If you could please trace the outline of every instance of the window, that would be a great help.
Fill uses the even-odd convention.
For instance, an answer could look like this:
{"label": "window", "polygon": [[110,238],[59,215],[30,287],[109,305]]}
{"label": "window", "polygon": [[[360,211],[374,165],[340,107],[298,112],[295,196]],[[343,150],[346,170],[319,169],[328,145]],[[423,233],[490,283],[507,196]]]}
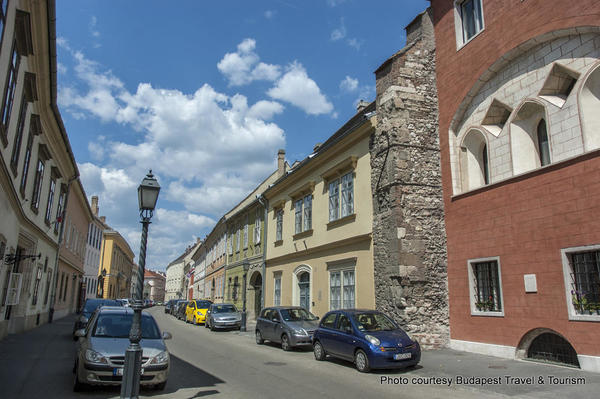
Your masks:
{"label": "window", "polygon": [[233,233],[231,232],[229,233],[228,244],[228,251],[229,255],[233,255]]}
{"label": "window", "polygon": [[43,177],[45,166],[44,161],[40,158],[37,165],[35,178],[32,198],[31,203],[31,209],[37,213],[39,206],[43,181]]}
{"label": "window", "polygon": [[274,280],[274,306],[280,306],[281,304],[281,276],[277,276]]}
{"label": "window", "polygon": [[459,3],[459,11],[462,34],[462,44],[466,43],[479,33],[484,28],[482,8],[481,0],[466,0]]}
{"label": "window", "polygon": [[20,191],[22,196],[25,196],[25,192],[27,181],[31,156],[32,149],[33,145],[33,140],[34,136],[30,130],[27,143],[21,179],[20,184]]}
{"label": "window", "polygon": [[330,310],[334,310],[344,308],[353,308],[355,305],[355,270],[343,270],[341,271],[334,271],[330,272]]}
{"label": "window", "polygon": [[497,259],[479,259],[481,260],[471,261],[469,273],[471,279],[470,284],[473,298],[472,309],[476,312],[502,312],[502,307],[501,284],[499,263]]}
{"label": "window", "polygon": [[27,110],[27,104],[26,97],[23,95],[21,102],[16,134],[13,145],[13,148],[10,163],[11,169],[16,176],[19,158],[23,136],[25,122]]}
{"label": "window", "polygon": [[42,276],[42,268],[38,267],[37,269],[35,282],[34,285],[34,290],[32,300],[32,305],[36,305],[37,304],[39,288]]}
{"label": "window", "polygon": [[248,247],[248,224],[249,220],[248,219],[248,215],[246,215],[244,227],[244,236],[243,241],[244,245],[244,249]]}
{"label": "window", "polygon": [[483,172],[484,182],[485,185],[488,185],[490,181],[489,172],[489,165],[487,149],[487,144],[484,144],[481,155]]}
{"label": "window", "polygon": [[471,129],[465,135],[462,141],[460,148],[461,181],[463,192],[475,189],[490,183],[490,167],[488,153],[488,147],[486,143],[486,138],[483,131],[475,129]]}
{"label": "window", "polygon": [[282,239],[283,219],[283,209],[280,209],[276,211],[276,241],[281,241]]}
{"label": "window", "polygon": [[4,28],[6,24],[6,20],[8,8],[8,0],[0,0],[0,45],[1,43],[1,38],[3,37],[4,29]]}
{"label": "window", "polygon": [[49,226],[51,217],[54,197],[56,185],[56,179],[53,175],[50,182],[46,213],[45,216],[45,221]]}
{"label": "window", "polygon": [[304,197],[299,199],[295,201],[295,235],[305,231],[311,230],[312,226],[312,195],[309,194]]}
{"label": "window", "polygon": [[262,211],[261,207],[256,209],[256,214],[254,228],[254,242],[255,244],[259,244],[261,239],[261,229],[262,215]]}
{"label": "window", "polygon": [[233,290],[232,299],[235,301],[239,300],[238,299],[239,281],[239,277],[237,276],[235,276],[233,282]]}
{"label": "window", "polygon": [[236,239],[237,245],[236,250],[239,252],[241,248],[241,227],[242,226],[238,225],[237,232],[237,241]]}
{"label": "window", "polygon": [[334,329],[333,328],[335,327],[335,323],[337,315],[337,313],[331,313],[327,315],[326,315],[321,323],[321,327]]}
{"label": "window", "polygon": [[537,127],[537,136],[538,152],[540,161],[540,165],[543,166],[550,164],[550,153],[548,140],[546,123],[544,119],[541,119]]}
{"label": "window", "polygon": [[[329,221],[333,221],[353,214],[354,212],[353,176],[353,172],[349,172],[341,177],[340,179],[335,179],[329,183]],[[341,185],[341,207],[340,204],[340,183]]]}
{"label": "window", "polygon": [[600,315],[600,249],[591,251],[568,253],[568,273],[570,293],[570,299],[575,315]]}
{"label": "window", "polygon": [[[49,269],[47,273],[47,278],[45,291],[44,298],[44,303],[43,301],[44,306],[47,305],[50,288],[52,277],[52,269]],[[47,258],[46,260],[46,265],[47,263]]]}
{"label": "window", "polygon": [[0,112],[0,133],[5,146],[7,145],[8,130],[12,108],[16,88],[16,84],[20,58],[17,51],[16,39],[13,44],[7,77],[7,82],[2,104],[2,108]]}

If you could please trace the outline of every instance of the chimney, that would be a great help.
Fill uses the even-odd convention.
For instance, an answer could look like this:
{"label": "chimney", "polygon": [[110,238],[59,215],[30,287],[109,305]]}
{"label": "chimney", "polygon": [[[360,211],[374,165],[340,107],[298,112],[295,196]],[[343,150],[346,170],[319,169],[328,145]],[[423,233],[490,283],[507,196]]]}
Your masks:
{"label": "chimney", "polygon": [[98,203],[98,196],[92,196],[91,199],[92,203],[91,204],[91,208],[93,215],[97,217],[98,215],[99,210]]}
{"label": "chimney", "polygon": [[320,143],[316,143],[313,148],[313,153],[316,153],[322,145],[322,143],[318,142]]}
{"label": "chimney", "polygon": [[358,103],[357,106],[357,113],[361,112],[361,111],[369,105],[369,103],[361,99]]}
{"label": "chimney", "polygon": [[282,176],[285,172],[285,150],[283,149],[279,149],[278,151],[277,158],[278,176]]}

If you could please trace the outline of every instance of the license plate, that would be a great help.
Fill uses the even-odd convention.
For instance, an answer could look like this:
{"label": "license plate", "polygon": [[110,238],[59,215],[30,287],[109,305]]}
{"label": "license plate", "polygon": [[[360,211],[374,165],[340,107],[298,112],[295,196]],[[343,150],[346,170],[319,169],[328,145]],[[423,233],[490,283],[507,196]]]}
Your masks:
{"label": "license plate", "polygon": [[397,353],[399,354],[394,354],[394,360],[400,360],[407,359],[411,358],[411,353]]}
{"label": "license plate", "polygon": [[[113,376],[123,376],[123,374],[124,368],[114,368],[113,371]],[[141,370],[140,374],[142,375],[144,374],[144,370],[142,367]]]}

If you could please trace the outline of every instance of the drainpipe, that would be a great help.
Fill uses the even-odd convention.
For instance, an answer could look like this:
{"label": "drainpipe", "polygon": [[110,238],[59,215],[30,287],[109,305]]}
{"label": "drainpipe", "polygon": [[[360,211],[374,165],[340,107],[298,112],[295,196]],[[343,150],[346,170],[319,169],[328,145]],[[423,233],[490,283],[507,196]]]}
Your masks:
{"label": "drainpipe", "polygon": [[268,200],[261,194],[256,197],[264,209],[264,231],[263,250],[262,259],[263,257],[262,266],[262,284],[261,291],[262,289],[261,302],[261,310],[265,308],[265,292],[266,270],[266,253],[268,245],[267,244],[267,226],[268,204]]}
{"label": "drainpipe", "polygon": [[64,232],[64,228],[66,220],[66,213],[71,185],[79,176],[78,172],[77,174],[70,178],[67,183],[67,187],[65,195],[65,200],[64,207],[62,213],[62,219],[57,245],[57,251],[55,259],[55,266],[53,274],[54,283],[51,285],[52,287],[50,302],[49,316],[48,323],[52,323],[53,319],[54,309],[56,294],[59,263],[59,257],[60,249],[62,242]]}

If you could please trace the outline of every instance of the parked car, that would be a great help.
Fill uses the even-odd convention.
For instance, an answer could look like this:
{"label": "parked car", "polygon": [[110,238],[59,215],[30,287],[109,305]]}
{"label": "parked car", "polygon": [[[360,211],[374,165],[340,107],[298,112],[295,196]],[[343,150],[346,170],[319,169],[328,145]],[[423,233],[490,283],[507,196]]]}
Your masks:
{"label": "parked car", "polygon": [[223,304],[213,304],[209,307],[206,315],[205,326],[213,331],[218,328],[232,328],[241,329],[241,314],[233,304],[221,303]]}
{"label": "parked car", "polygon": [[[74,391],[82,390],[86,385],[120,385],[122,380],[124,364],[124,355],[129,343],[129,334],[134,313],[133,309],[126,307],[105,307],[98,308],[90,321],[88,328],[76,330],[76,335],[78,339],[74,370]],[[151,385],[160,390],[164,389],[168,378],[170,363],[170,356],[164,340],[171,338],[171,334],[167,332],[162,333],[153,317],[143,310],[141,322],[142,338],[140,344],[143,350],[142,361],[142,374],[140,380],[141,385]]]}
{"label": "parked car", "polygon": [[256,343],[261,345],[266,340],[279,343],[284,351],[288,351],[297,346],[312,346],[312,336],[318,325],[318,318],[302,307],[272,307],[270,308],[265,308],[257,319],[255,331]]}
{"label": "parked car", "polygon": [[131,306],[131,303],[129,299],[127,298],[120,298],[122,299],[117,299],[118,302],[119,300],[122,304],[122,306],[129,307]]}
{"label": "parked car", "polygon": [[177,300],[172,299],[172,300],[167,301],[165,305],[164,312],[170,314],[171,314],[171,307],[175,304]]}
{"label": "parked car", "polygon": [[176,299],[174,303],[171,307],[170,312],[171,315],[176,316],[177,311],[181,302],[185,302],[185,300],[179,299],[177,301]]}
{"label": "parked car", "polygon": [[74,324],[72,336],[73,336],[73,340],[78,340],[74,333],[78,330],[86,327],[91,316],[96,309],[101,306],[122,306],[122,303],[116,300],[111,299],[95,298],[86,299],[86,300],[80,314],[77,318]]}
{"label": "parked car", "polygon": [[187,301],[179,301],[177,305],[177,309],[174,314],[177,319],[181,320],[185,320],[186,314]]}
{"label": "parked car", "polygon": [[415,366],[420,362],[421,352],[419,343],[415,341],[389,317],[382,313],[374,310],[363,310],[351,309],[331,311],[322,318],[318,327],[313,336],[313,348],[315,359],[321,361],[328,355],[355,362],[354,363],[359,372],[366,372],[376,368],[399,368]]}
{"label": "parked car", "polygon": [[205,319],[208,309],[212,303],[212,301],[206,300],[193,300],[188,302],[186,309],[186,322],[191,322],[195,324],[205,323]]}

